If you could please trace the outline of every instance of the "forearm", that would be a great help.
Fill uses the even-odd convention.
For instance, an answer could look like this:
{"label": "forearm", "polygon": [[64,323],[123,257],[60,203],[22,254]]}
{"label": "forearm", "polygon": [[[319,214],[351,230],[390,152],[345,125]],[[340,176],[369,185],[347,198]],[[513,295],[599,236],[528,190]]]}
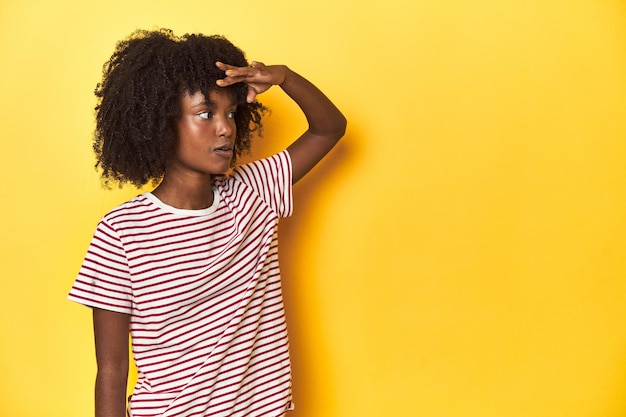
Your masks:
{"label": "forearm", "polygon": [[130,315],[94,308],[93,312],[95,344],[96,349],[97,371],[95,391],[95,417],[125,417],[126,393],[129,365],[129,353],[128,342]]}
{"label": "forearm", "polygon": [[345,132],[346,126],[346,119],[333,103],[314,85],[303,77],[291,70],[287,66],[283,66],[285,77],[280,86],[285,92],[289,96],[296,102],[303,112],[309,124],[309,132],[317,136],[327,137],[328,139],[337,141],[342,137]]}
{"label": "forearm", "polygon": [[278,65],[266,66],[259,62],[252,62],[251,67],[236,67],[220,63],[215,63],[219,68],[225,71],[226,78],[217,81],[217,85],[224,87],[240,82],[245,82],[248,87],[248,94],[246,98],[249,103],[253,101],[257,95],[262,93],[274,85],[279,85],[288,96],[294,100],[304,113],[308,123],[308,129],[287,148],[292,162],[292,182],[295,183],[314,167],[334,146],[344,134],[346,129],[346,119],[333,103],[313,84],[284,65]]}
{"label": "forearm", "polygon": [[126,393],[128,372],[123,370],[121,371],[105,371],[100,370],[97,374],[95,388],[95,417],[126,417]]}

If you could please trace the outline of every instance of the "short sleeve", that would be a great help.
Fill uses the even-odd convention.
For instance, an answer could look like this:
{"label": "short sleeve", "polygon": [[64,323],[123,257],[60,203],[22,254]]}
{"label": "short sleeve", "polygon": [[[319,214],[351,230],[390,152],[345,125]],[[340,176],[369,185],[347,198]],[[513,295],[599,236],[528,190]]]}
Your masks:
{"label": "short sleeve", "polygon": [[122,313],[131,314],[132,310],[132,290],[129,269],[127,259],[122,242],[113,227],[103,219],[97,227],[78,275],[70,291],[68,298],[83,305]]}
{"label": "short sleeve", "polygon": [[289,154],[286,150],[267,158],[258,160],[238,167],[233,170],[232,177],[252,187],[264,202],[281,217],[287,217],[291,215],[293,210],[292,189],[292,172],[291,159]]}

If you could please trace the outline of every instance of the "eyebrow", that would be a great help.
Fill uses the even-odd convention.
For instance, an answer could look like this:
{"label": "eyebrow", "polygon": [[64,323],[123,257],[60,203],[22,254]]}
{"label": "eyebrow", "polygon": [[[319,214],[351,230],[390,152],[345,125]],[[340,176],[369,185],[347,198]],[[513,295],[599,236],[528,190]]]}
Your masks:
{"label": "eyebrow", "polygon": [[203,106],[210,107],[216,106],[214,105],[216,104],[210,101],[204,100],[193,104],[195,103],[192,103],[191,108],[195,108]]}
{"label": "eyebrow", "polygon": [[[215,107],[216,103],[212,101],[208,100],[205,99],[196,103],[192,103],[190,107],[193,109],[199,107],[203,106],[210,107]],[[229,107],[238,107],[238,105],[236,101],[235,100],[231,100]]]}

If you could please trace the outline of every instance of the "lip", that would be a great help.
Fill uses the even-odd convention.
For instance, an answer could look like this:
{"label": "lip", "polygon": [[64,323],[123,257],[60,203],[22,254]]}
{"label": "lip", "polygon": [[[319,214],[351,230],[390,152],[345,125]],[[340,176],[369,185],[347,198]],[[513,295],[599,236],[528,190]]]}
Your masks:
{"label": "lip", "polygon": [[224,146],[214,147],[213,152],[221,156],[230,158],[232,157],[234,152],[232,146],[228,145],[222,145]]}

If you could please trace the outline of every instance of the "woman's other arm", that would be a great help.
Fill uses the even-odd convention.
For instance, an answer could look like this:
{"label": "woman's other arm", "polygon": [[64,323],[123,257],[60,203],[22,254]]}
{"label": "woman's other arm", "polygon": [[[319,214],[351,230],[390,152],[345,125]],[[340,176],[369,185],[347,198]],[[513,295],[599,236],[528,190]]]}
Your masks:
{"label": "woman's other arm", "polygon": [[95,417],[126,417],[126,394],[129,366],[129,350],[128,346],[129,340],[130,316],[126,314],[93,308],[93,318],[97,368],[97,374],[95,388]]}

